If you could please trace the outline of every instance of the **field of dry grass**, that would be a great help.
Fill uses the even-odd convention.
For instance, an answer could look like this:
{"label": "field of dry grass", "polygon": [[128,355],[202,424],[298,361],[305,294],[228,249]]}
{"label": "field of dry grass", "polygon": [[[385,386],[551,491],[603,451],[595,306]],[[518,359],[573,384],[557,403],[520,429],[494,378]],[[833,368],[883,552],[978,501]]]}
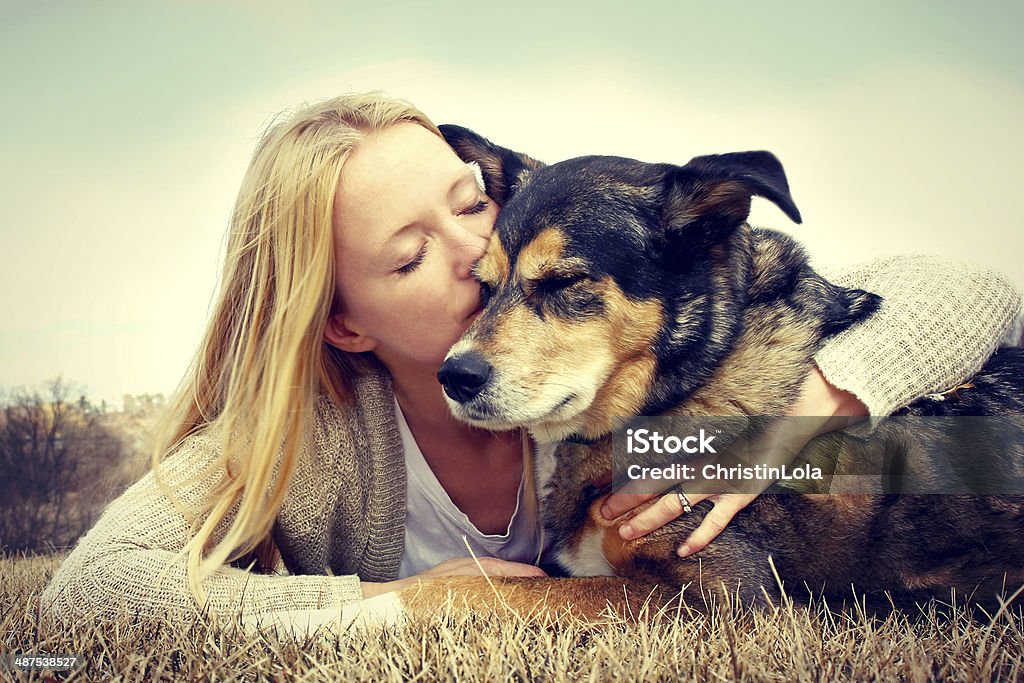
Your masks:
{"label": "field of dry grass", "polygon": [[[562,625],[549,629],[493,615],[486,617],[451,616],[392,632],[313,638],[298,643],[270,635],[246,636],[239,632],[175,623],[79,624],[69,629],[48,628],[37,623],[38,597],[59,560],[51,557],[0,559],[0,650],[4,655],[36,653],[80,655],[85,668],[57,677],[69,680],[240,680],[315,681],[457,680],[464,681],[533,680],[575,681],[638,680],[839,680],[968,681],[1020,679],[1024,662],[1023,616],[1005,611],[986,623],[970,619],[962,611],[940,616],[933,608],[914,615],[869,616],[858,611],[831,612],[819,606],[783,605],[772,610],[752,612],[723,608],[694,620],[657,624]],[[40,672],[30,673],[0,671],[4,680],[53,680]]]}

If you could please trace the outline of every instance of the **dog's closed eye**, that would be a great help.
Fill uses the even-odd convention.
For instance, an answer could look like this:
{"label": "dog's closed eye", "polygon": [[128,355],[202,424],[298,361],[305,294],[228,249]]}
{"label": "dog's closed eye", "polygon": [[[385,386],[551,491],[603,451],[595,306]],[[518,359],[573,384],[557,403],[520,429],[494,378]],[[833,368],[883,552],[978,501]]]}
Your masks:
{"label": "dog's closed eye", "polygon": [[539,288],[546,293],[552,293],[567,289],[582,282],[587,279],[586,274],[580,273],[572,273],[545,278],[539,282]]}

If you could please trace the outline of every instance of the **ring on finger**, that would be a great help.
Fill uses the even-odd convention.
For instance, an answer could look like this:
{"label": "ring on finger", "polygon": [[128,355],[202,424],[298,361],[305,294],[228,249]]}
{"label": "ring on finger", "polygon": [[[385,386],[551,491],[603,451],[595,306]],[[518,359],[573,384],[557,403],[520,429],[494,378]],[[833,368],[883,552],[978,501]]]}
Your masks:
{"label": "ring on finger", "polygon": [[677,486],[675,492],[682,509],[683,513],[690,513],[692,510],[691,502],[682,488]]}

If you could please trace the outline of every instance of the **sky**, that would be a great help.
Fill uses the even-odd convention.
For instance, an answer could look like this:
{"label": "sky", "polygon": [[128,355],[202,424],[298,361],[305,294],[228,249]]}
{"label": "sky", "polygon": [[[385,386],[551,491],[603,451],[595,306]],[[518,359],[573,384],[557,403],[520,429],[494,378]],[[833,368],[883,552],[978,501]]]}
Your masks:
{"label": "sky", "polygon": [[1016,205],[1024,184],[1024,50],[1019,39],[1024,4],[1009,2],[636,2],[365,2],[162,1],[132,2],[0,2],[0,292],[0,388],[34,386],[60,374],[94,398],[120,406],[123,393],[171,393],[182,378],[202,335],[217,282],[228,216],[254,143],[274,114],[294,105],[350,91],[381,90],[410,100],[436,121],[464,124],[503,144],[549,162],[584,154],[612,154],[681,164],[700,154],[767,148],[781,158],[804,223],[795,227],[772,205],[756,199],[751,223],[786,230],[806,243],[815,263],[832,268],[894,253],[931,253],[1001,269],[1024,288],[1024,234]]}

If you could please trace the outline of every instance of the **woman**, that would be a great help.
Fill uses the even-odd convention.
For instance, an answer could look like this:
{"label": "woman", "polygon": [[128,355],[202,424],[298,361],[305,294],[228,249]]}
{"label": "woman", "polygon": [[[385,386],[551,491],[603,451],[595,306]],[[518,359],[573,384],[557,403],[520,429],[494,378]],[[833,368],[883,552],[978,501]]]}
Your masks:
{"label": "woman", "polygon": [[[480,291],[470,269],[487,244],[498,209],[426,117],[407,103],[372,94],[344,96],[308,107],[267,129],[254,154],[232,217],[220,295],[195,361],[167,414],[152,472],[117,499],[61,566],[43,596],[44,607],[58,617],[187,614],[201,606],[226,617],[332,607],[400,587],[415,577],[479,572],[462,546],[461,531],[478,551],[507,559],[483,559],[483,569],[494,575],[543,575],[531,562],[541,553],[535,515],[527,514],[531,466],[523,464],[523,434],[479,432],[451,419],[435,377],[442,358],[480,309]],[[886,414],[921,394],[954,386],[980,367],[1017,310],[1021,297],[998,274],[916,258],[888,260],[853,272],[843,281],[887,296],[882,313],[832,341],[820,356],[794,414],[823,415]],[[751,498],[719,495],[713,512],[687,546],[696,552]],[[634,520],[634,536],[664,523],[681,512],[671,495]],[[633,502],[614,496],[607,508],[611,515]],[[258,574],[242,568],[289,570],[288,576]]]}

